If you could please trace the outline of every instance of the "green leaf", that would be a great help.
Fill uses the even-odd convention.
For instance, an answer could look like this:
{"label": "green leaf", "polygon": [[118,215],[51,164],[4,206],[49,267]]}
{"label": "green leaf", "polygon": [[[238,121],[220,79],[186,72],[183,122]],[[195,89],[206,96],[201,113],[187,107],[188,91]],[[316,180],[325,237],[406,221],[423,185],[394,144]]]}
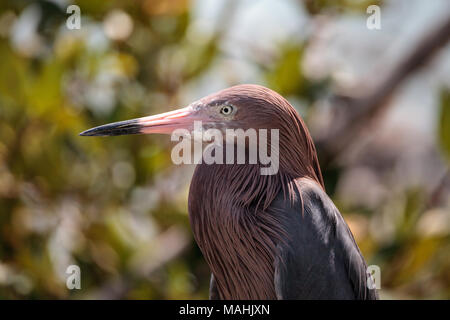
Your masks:
{"label": "green leaf", "polygon": [[295,45],[287,44],[280,47],[280,55],[279,57],[266,75],[266,79],[269,87],[274,90],[283,95],[298,94],[304,87],[305,81],[301,67],[301,63],[303,52],[303,45]]}

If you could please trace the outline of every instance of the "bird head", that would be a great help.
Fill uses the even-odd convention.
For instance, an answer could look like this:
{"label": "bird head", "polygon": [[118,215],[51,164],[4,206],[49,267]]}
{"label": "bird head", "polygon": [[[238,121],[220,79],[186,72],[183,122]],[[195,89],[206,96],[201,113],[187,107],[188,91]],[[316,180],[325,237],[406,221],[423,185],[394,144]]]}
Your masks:
{"label": "bird head", "polygon": [[111,136],[133,134],[170,134],[177,129],[185,129],[192,132],[196,121],[201,122],[202,129],[217,129],[225,133],[225,129],[240,129],[244,130],[253,129],[279,129],[280,157],[280,168],[292,176],[308,175],[323,185],[322,179],[314,145],[305,124],[295,109],[290,105],[288,101],[274,91],[259,85],[238,85],[223,90],[205,97],[183,108],[161,114],[108,124],[93,128],[81,133],[82,136]]}
{"label": "bird head", "polygon": [[135,134],[170,134],[177,129],[194,130],[194,121],[200,121],[204,129],[214,128],[223,131],[227,129],[243,129],[278,128],[278,121],[286,111],[283,107],[283,98],[274,92],[261,86],[253,85],[238,85],[205,97],[180,109],[160,114],[102,125],[82,132],[80,136],[111,136]]}

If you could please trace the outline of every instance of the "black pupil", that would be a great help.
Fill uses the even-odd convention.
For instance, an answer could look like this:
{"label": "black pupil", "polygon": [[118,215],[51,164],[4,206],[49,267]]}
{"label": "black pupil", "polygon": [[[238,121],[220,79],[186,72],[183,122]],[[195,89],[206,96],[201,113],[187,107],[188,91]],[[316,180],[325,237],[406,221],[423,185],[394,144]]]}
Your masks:
{"label": "black pupil", "polygon": [[223,109],[223,113],[228,114],[230,112],[230,108],[228,107],[224,107]]}

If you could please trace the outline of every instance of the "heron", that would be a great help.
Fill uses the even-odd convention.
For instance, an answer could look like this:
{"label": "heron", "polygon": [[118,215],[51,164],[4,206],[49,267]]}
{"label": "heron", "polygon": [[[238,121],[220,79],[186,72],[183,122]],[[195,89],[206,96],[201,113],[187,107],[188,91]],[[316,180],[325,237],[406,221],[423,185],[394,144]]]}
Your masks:
{"label": "heron", "polygon": [[199,120],[204,127],[217,129],[223,132],[228,129],[277,129],[279,134],[279,170],[274,174],[261,175],[262,163],[200,163],[196,165],[189,189],[188,203],[189,219],[194,238],[211,270],[209,298],[214,299],[234,300],[249,299],[348,299],[368,300],[378,299],[378,292],[371,287],[365,260],[346,222],[326,192],[315,146],[311,136],[301,116],[288,101],[275,91],[259,85],[246,84],[231,87],[207,96],[180,109],[150,116],[103,125],[81,132],[81,136],[111,136],[133,134],[171,134],[177,129],[193,130],[194,123]]}

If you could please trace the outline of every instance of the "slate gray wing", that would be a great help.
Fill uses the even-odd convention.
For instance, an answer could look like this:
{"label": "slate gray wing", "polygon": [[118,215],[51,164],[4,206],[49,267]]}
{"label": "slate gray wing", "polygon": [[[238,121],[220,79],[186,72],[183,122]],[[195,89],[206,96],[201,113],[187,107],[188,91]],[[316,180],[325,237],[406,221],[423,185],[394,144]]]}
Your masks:
{"label": "slate gray wing", "polygon": [[301,191],[298,193],[293,206],[288,205],[284,197],[278,196],[271,208],[281,214],[284,226],[289,235],[288,243],[278,245],[279,253],[275,261],[275,287],[278,299],[379,299],[376,290],[368,289],[366,270],[366,263],[346,223],[340,213],[326,193],[313,181],[306,179],[298,179]]}

